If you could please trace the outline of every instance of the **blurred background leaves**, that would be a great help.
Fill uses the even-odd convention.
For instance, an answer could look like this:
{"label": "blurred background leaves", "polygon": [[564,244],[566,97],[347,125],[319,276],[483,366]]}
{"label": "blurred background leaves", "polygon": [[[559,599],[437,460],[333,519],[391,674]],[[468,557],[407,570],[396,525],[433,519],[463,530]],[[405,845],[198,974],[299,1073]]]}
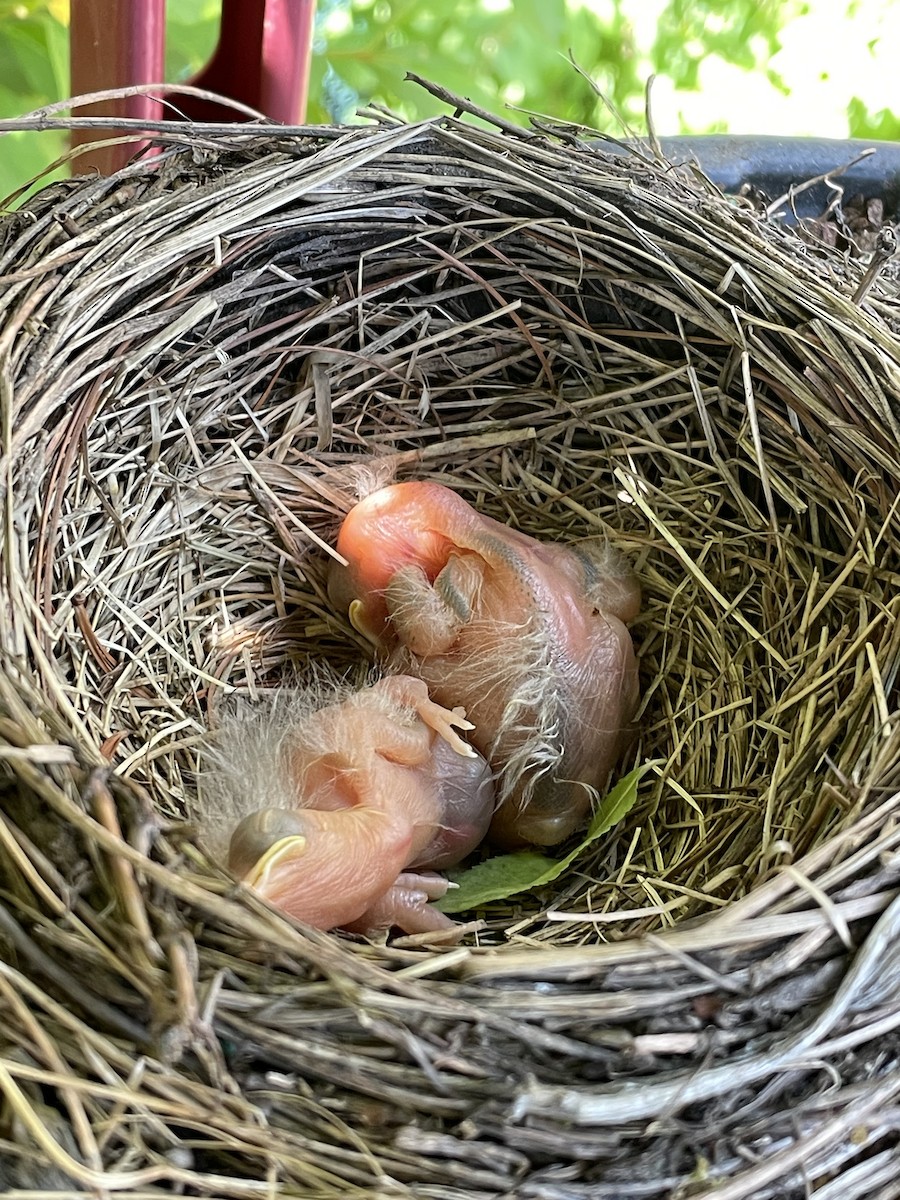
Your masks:
{"label": "blurred background leaves", "polygon": [[[659,133],[730,131],[898,138],[900,122],[892,110],[893,65],[900,40],[900,6],[892,0],[454,0],[319,0],[308,114],[310,122],[351,121],[359,107],[373,100],[413,120],[442,111],[439,103],[403,78],[408,70],[425,76],[491,110],[514,106],[507,116],[524,122],[530,110],[620,133],[615,116],[567,60],[570,52],[619,114],[638,132],[644,132],[645,83],[652,73],[659,77],[653,96],[654,120]],[[16,116],[68,95],[67,31],[69,0],[0,0],[0,116]],[[211,55],[218,32],[220,0],[167,0],[167,79],[188,80]],[[0,155],[0,196],[32,177],[66,150],[63,134],[8,135]]]}
{"label": "blurred background leaves", "polygon": [[[67,25],[69,4],[50,0],[32,0],[20,3],[0,0],[0,116],[17,116],[67,95],[69,78]],[[0,197],[7,195],[14,187],[34,177],[66,149],[66,140],[62,134],[14,134],[7,135],[0,146]]]}

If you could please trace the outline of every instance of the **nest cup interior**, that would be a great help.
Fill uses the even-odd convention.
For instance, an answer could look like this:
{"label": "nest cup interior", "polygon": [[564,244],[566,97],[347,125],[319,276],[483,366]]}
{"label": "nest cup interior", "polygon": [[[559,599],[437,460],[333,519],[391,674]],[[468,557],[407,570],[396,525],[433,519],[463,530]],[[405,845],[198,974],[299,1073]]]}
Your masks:
{"label": "nest cup interior", "polygon": [[[537,537],[569,542],[603,533],[636,566],[645,599],[634,629],[643,695],[638,738],[622,768],[653,760],[634,810],[550,889],[488,907],[489,926],[556,940],[651,928],[727,903],[852,820],[883,784],[890,695],[898,665],[894,420],[885,392],[897,384],[886,303],[875,300],[869,317],[851,300],[859,270],[649,160],[607,160],[599,150],[508,139],[448,122],[440,127],[331,132],[287,147],[260,140],[203,163],[170,146],[157,163],[137,163],[115,178],[52,188],[5,225],[1,269],[18,325],[6,365],[11,380],[6,653],[34,682],[70,739],[145,788],[160,812],[176,821],[191,809],[204,730],[231,689],[254,696],[325,663],[344,673],[367,660],[368,648],[325,597],[325,571],[340,519],[367,485],[392,478],[440,480],[484,513]],[[616,923],[543,922],[545,910],[635,914]]]}

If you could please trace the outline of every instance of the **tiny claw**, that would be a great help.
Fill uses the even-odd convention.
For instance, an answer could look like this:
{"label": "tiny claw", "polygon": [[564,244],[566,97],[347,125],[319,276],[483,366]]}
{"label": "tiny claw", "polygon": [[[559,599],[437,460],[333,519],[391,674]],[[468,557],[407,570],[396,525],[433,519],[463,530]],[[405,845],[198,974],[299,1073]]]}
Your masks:
{"label": "tiny claw", "polygon": [[457,923],[428,903],[446,893],[447,880],[434,872],[402,872],[396,879],[392,887],[381,896],[358,919],[342,927],[368,936],[396,925],[407,934],[422,934],[440,932],[454,929]]}
{"label": "tiny claw", "polygon": [[475,725],[466,719],[466,709],[460,705],[451,710],[454,718],[457,718],[451,723],[458,728],[468,731],[475,730]]}
{"label": "tiny claw", "polygon": [[450,745],[452,749],[462,756],[473,758],[479,757],[474,748],[457,734],[456,729],[467,731],[473,730],[475,726],[465,719],[465,708],[459,707],[449,710],[427,698],[416,702],[415,708],[421,719]]}
{"label": "tiny claw", "polygon": [[431,901],[442,898],[446,893],[451,884],[443,875],[428,871],[418,872],[412,871],[399,874],[394,884],[394,888],[407,889],[412,893],[421,894],[426,900]]}

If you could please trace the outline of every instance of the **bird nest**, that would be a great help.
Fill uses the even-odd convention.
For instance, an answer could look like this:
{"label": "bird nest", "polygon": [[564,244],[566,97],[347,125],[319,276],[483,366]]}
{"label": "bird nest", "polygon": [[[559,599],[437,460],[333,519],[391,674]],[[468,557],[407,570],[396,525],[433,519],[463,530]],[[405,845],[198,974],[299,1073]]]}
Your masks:
{"label": "bird nest", "polygon": [[[900,1085],[900,838],[898,786],[900,315],[893,284],[846,255],[802,237],[648,152],[616,157],[563,131],[484,128],[460,116],[410,127],[383,116],[367,127],[296,132],[171,125],[148,155],[112,176],[50,186],[0,226],[2,483],[0,821],[0,1177],[7,1185],[122,1195],[472,1198],[894,1197]],[[367,647],[327,601],[324,578],[339,521],[370,476],[440,480],[484,512],[530,534],[566,542],[603,533],[636,565],[645,599],[634,633],[643,684],[638,738],[621,770],[645,764],[635,807],[550,886],[485,905],[457,946],[310,932],[278,915],[208,858],[190,818],[203,740],[228,694],[258,695],[328,664],[343,672],[366,659]]]}

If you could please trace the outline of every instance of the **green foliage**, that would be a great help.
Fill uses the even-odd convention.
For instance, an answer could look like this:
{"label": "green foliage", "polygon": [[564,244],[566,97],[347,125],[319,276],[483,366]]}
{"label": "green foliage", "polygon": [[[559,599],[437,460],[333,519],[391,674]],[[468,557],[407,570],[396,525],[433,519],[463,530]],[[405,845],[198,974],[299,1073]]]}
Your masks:
{"label": "green foliage", "polygon": [[587,82],[580,78],[567,58],[570,51],[615,102],[633,116],[642,109],[643,82],[638,73],[636,47],[624,0],[610,0],[608,16],[602,19],[589,8],[562,0],[458,0],[452,5],[439,0],[333,0],[323,6],[319,38],[320,53],[314,61],[310,111],[311,120],[348,120],[359,104],[374,100],[413,120],[445,111],[445,107],[403,77],[408,70],[424,76],[492,111],[505,102],[572,121],[593,124],[603,117],[603,107]]}
{"label": "green foliage", "polygon": [[488,859],[467,870],[450,874],[450,878],[458,886],[435,905],[442,911],[449,913],[476,909],[490,902],[543,886],[555,880],[594,842],[621,821],[633,807],[637,799],[639,781],[648,768],[649,763],[632,771],[620,781],[601,802],[581,843],[562,859],[553,859],[537,851],[525,850]]}
{"label": "green foliage", "polygon": [[[314,61],[310,119],[348,121],[358,105],[374,100],[413,120],[442,111],[442,105],[402,78],[408,70],[429,78],[491,111],[503,102],[618,133],[622,131],[609,109],[568,61],[570,53],[627,122],[642,129],[646,78],[652,73],[669,76],[679,88],[696,89],[701,61],[711,53],[748,70],[764,70],[775,86],[785,86],[767,62],[779,47],[779,33],[785,22],[806,9],[801,0],[670,0],[661,13],[649,60],[641,58],[632,20],[640,0],[607,0],[603,6],[572,0],[460,0],[451,6],[440,0],[322,0],[318,54]],[[525,114],[509,113],[512,120],[527,121]]]}
{"label": "green foliage", "polygon": [[787,21],[801,14],[806,6],[797,0],[670,0],[660,19],[652,54],[655,69],[669,76],[678,88],[694,90],[698,87],[700,65],[706,56],[715,55],[748,71],[763,70],[772,83],[784,90],[785,85],[778,75],[768,67],[768,60],[780,47],[779,33]]}
{"label": "green foliage", "polygon": [[[33,0],[29,3],[10,3],[0,0],[0,117],[15,117],[68,94],[68,43],[66,26],[61,19],[60,5],[47,0]],[[56,133],[10,133],[0,144],[0,201],[17,187],[36,176],[65,151],[66,136]]]}
{"label": "green foliage", "polygon": [[184,82],[199,71],[211,56],[217,42],[220,19],[221,0],[166,0],[166,79],[171,82]]}
{"label": "green foliage", "polygon": [[900,117],[885,109],[872,113],[860,98],[854,97],[849,101],[847,110],[850,136],[859,138],[895,141],[900,140]]}

